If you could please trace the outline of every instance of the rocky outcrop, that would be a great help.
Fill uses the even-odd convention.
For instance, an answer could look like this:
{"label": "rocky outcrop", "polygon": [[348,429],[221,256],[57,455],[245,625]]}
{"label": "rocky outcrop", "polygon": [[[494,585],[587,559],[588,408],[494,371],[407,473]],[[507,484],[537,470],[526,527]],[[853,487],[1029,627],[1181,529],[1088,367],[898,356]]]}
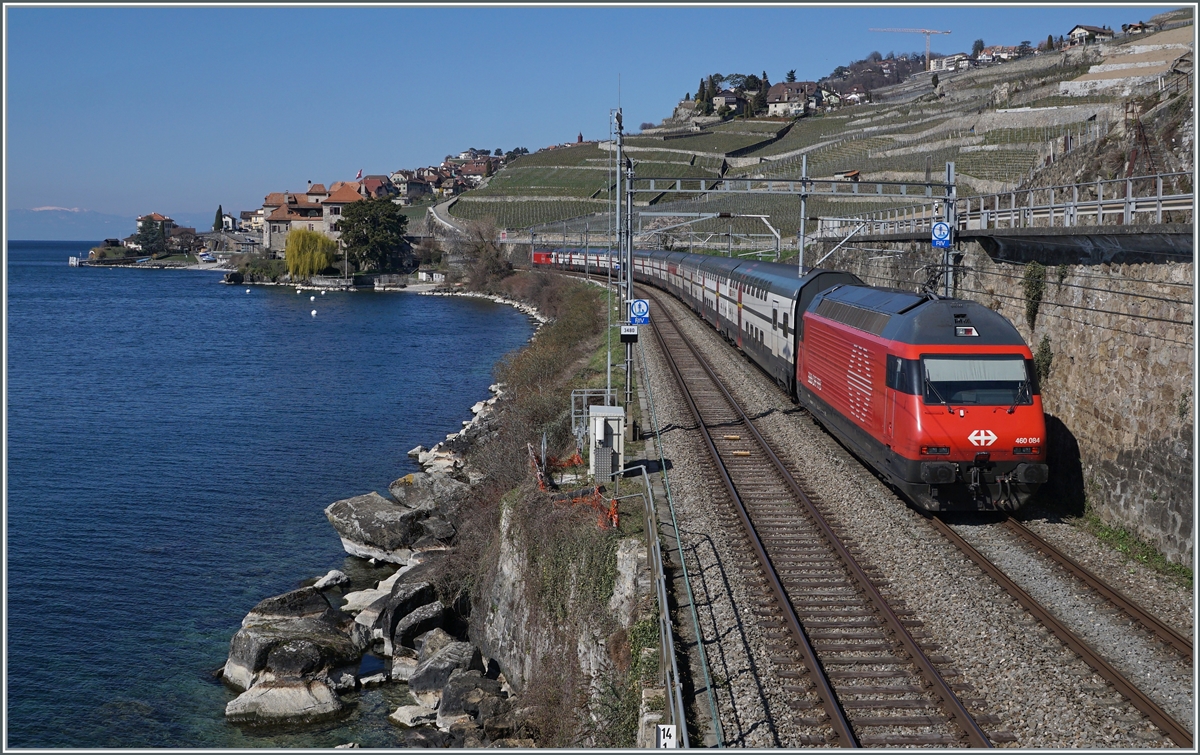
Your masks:
{"label": "rocky outcrop", "polygon": [[335,502],[325,509],[325,515],[338,534],[347,553],[359,557],[401,564],[406,562],[410,554],[409,546],[423,534],[419,522],[426,517],[425,512],[409,508],[387,499],[375,492]]}
{"label": "rocky outcrop", "polygon": [[244,618],[242,628],[232,637],[229,656],[222,673],[223,680],[237,688],[245,691],[260,681],[303,676],[330,679],[331,673],[357,662],[363,650],[342,627],[347,624],[347,616],[333,608],[321,592],[310,586],[262,601]]}
{"label": "rocky outcrop", "polygon": [[334,689],[327,682],[319,681],[291,680],[273,682],[253,687],[228,704],[226,708],[226,718],[235,723],[270,725],[304,723],[314,723],[338,717],[345,711],[345,707]]}

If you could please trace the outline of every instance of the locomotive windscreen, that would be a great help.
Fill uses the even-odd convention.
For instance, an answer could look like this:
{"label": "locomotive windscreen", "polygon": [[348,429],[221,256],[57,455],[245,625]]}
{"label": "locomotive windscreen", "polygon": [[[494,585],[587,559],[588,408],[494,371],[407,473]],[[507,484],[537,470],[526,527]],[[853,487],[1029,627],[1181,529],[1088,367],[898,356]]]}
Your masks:
{"label": "locomotive windscreen", "polygon": [[1032,384],[1025,359],[1019,355],[994,357],[924,357],[922,361],[924,368],[924,398],[926,404],[1005,405],[1032,403]]}

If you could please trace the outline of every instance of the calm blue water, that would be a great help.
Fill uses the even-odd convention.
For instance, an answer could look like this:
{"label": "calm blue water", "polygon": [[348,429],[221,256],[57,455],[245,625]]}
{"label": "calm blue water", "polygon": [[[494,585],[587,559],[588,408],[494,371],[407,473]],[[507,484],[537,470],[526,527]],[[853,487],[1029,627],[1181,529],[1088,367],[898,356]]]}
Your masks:
{"label": "calm blue water", "polygon": [[7,747],[188,747],[331,746],[355,739],[365,746],[388,746],[396,732],[382,721],[393,691],[362,694],[354,717],[335,726],[294,733],[253,734],[224,723],[223,708],[233,695],[209,674],[224,662],[231,637],[250,606],[349,561],[321,511],[334,500],[378,489],[416,468],[405,452],[417,444],[431,445],[460,427],[474,401],[486,397],[496,359],[527,341],[533,325],[512,308],[469,299],[374,293],[298,295],[288,287],[221,286],[216,272],[69,268],[66,258],[92,246],[81,242],[11,242],[8,248],[7,409]]}

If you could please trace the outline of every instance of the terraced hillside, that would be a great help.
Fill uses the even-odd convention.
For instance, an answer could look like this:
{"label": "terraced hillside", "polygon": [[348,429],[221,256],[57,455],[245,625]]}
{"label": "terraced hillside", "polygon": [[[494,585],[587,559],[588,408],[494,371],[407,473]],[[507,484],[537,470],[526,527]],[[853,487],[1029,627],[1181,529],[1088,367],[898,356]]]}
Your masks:
{"label": "terraced hillside", "polygon": [[[1076,152],[1103,144],[1125,143],[1124,108],[1128,97],[1112,92],[1089,92],[1073,97],[1063,83],[1076,81],[1112,52],[1100,45],[1040,55],[991,67],[941,74],[936,92],[926,74],[917,75],[903,83],[872,92],[873,102],[789,121],[732,119],[698,128],[668,128],[626,138],[625,147],[639,177],[798,179],[807,160],[807,176],[824,179],[845,171],[859,171],[861,182],[940,180],[947,162],[955,162],[959,196],[1001,192],[1038,181],[1038,173],[1052,173],[1067,144]],[[613,144],[572,145],[524,156],[495,175],[486,186],[460,197],[449,210],[456,218],[490,218],[509,230],[531,229],[541,233],[581,233],[585,224],[591,229],[608,227],[615,180]],[[800,222],[799,199],[793,196],[749,196],[715,192],[680,194],[645,191],[634,197],[639,211],[763,215],[792,245]],[[747,249],[774,240],[762,220],[747,218],[709,219],[654,237],[668,244],[729,244],[731,235]],[[808,217],[843,215],[912,204],[912,197],[864,194],[832,201],[813,197],[806,209]],[[640,229],[680,222],[647,217],[640,220]],[[1134,93],[1145,107],[1147,91]],[[1192,90],[1184,93],[1190,108]]]}

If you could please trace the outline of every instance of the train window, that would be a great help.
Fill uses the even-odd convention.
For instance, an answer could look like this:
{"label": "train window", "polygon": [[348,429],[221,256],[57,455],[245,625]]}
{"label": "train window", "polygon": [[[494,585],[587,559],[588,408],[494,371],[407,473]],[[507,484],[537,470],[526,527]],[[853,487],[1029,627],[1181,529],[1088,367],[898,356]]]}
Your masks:
{"label": "train window", "polygon": [[1032,403],[1032,384],[1026,362],[1020,355],[954,357],[953,356],[922,357],[925,404],[1000,405],[1007,406],[1019,404],[1028,405]]}
{"label": "train window", "polygon": [[778,326],[778,310],[773,307],[772,314],[772,329],[776,330]]}
{"label": "train window", "polygon": [[920,395],[919,361],[903,359],[892,355],[887,355],[887,366],[886,383],[887,387],[911,395]]}
{"label": "train window", "polygon": [[782,317],[782,322],[783,334],[785,338],[789,338],[789,315],[785,312]]}

